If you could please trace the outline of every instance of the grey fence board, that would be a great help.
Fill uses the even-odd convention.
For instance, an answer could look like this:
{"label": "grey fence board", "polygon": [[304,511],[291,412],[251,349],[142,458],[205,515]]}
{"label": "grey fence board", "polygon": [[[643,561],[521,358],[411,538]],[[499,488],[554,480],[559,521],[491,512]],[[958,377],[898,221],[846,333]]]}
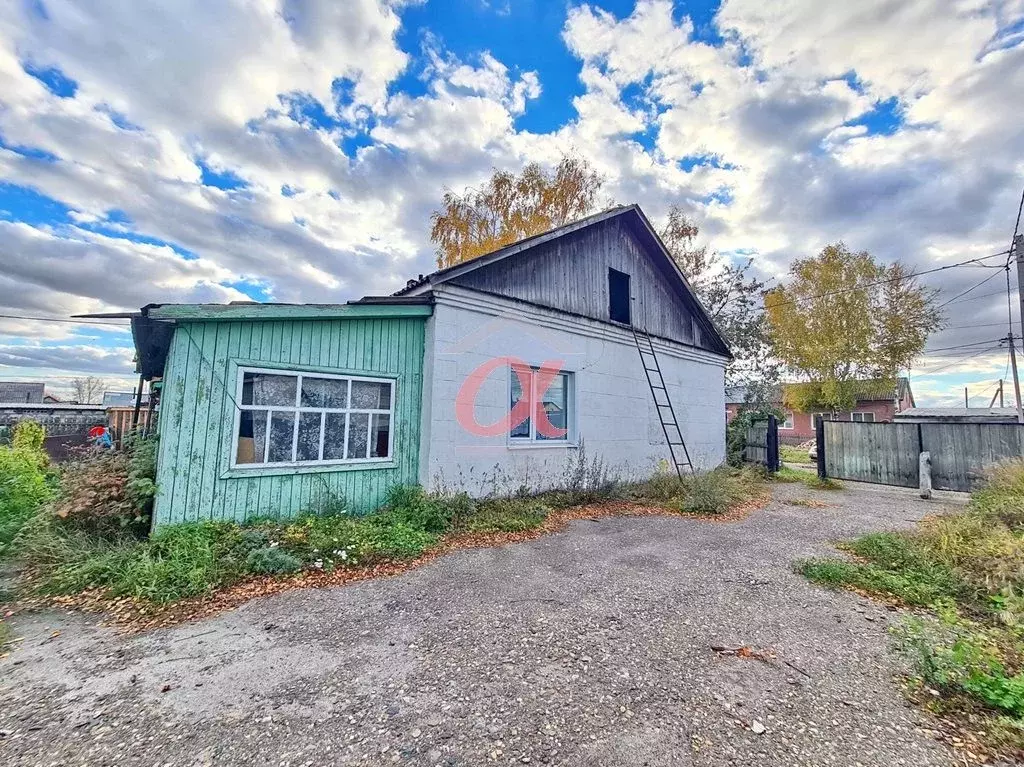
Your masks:
{"label": "grey fence board", "polygon": [[917,428],[915,424],[899,424],[832,422],[824,423],[825,435],[825,455],[826,471],[829,477],[880,484],[914,487],[918,486],[918,447]]}
{"label": "grey fence board", "polygon": [[744,460],[749,463],[766,464],[768,457],[768,425],[753,425],[747,429],[745,444]]}
{"label": "grey fence board", "polygon": [[1024,426],[1013,424],[987,424],[950,423],[946,424],[921,424],[921,437],[923,449],[931,454],[933,486],[937,489],[968,491],[975,489],[983,480],[987,469],[1001,462],[1024,456]]}

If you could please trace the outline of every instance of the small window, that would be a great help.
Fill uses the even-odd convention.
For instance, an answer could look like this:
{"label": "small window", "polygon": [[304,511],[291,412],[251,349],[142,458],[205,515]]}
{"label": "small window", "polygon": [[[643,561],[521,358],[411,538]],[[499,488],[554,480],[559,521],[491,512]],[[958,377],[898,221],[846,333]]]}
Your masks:
{"label": "small window", "polygon": [[619,322],[627,325],[631,323],[630,275],[610,268],[608,272],[609,296],[609,316],[612,321]]}
{"label": "small window", "polygon": [[387,460],[392,452],[392,422],[394,407],[394,382],[390,380],[253,369],[239,369],[237,426],[235,432],[233,465],[244,467],[365,462]]}
{"label": "small window", "polygon": [[794,414],[790,411],[786,411],[784,421],[780,424],[779,424],[778,428],[784,430],[790,430],[794,429]]}
{"label": "small window", "polygon": [[851,412],[851,420],[854,422],[874,422],[875,417],[873,412]]}
{"label": "small window", "polygon": [[[515,366],[510,368],[510,412],[515,411],[517,405],[528,414],[524,419],[518,418],[510,425],[509,440],[515,443],[569,442],[574,416],[574,401],[572,387],[572,373],[560,372],[551,377],[549,373],[535,368],[523,368]],[[523,400],[531,404],[527,407],[522,406]],[[548,384],[541,390],[545,380]]]}

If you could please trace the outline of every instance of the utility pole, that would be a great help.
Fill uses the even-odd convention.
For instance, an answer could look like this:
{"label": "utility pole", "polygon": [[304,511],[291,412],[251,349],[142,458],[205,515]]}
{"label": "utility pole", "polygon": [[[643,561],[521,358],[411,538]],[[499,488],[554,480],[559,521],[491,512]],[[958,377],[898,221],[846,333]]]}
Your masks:
{"label": "utility pole", "polygon": [[969,406],[968,387],[964,387],[964,395],[965,409],[969,409]]}
{"label": "utility pole", "polygon": [[1000,404],[1000,408],[1004,407],[1003,394],[1003,386],[1004,382],[1001,378],[998,383],[998,388],[994,394],[989,406],[990,410],[994,406],[997,399],[999,400]]}
{"label": "utility pole", "polygon": [[[1022,322],[1024,322],[1024,293],[1021,289],[1024,285],[1024,235],[1016,235],[1013,241],[1010,256],[1016,262],[1018,281],[1018,296],[1021,307]],[[1015,392],[1015,401],[1018,423],[1024,424],[1024,410],[1021,399],[1020,383],[1017,369],[1012,320],[1011,315],[1010,327],[1008,335],[1008,340]]]}

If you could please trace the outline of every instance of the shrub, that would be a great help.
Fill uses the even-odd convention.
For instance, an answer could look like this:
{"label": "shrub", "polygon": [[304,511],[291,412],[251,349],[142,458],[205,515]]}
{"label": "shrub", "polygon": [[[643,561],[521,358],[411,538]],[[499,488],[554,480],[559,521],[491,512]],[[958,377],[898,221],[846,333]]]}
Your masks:
{"label": "shrub", "polygon": [[11,446],[0,447],[0,558],[11,552],[12,543],[24,525],[53,494],[53,488],[47,471],[48,459],[42,448],[43,429],[39,424],[29,421],[22,421],[14,427]]}
{"label": "shrub", "polygon": [[666,465],[662,467],[648,479],[631,485],[626,489],[625,494],[627,498],[639,500],[647,500],[665,503],[679,497],[684,493],[685,486],[677,474]]}
{"label": "shrub", "polygon": [[302,560],[278,548],[262,547],[250,551],[245,560],[245,567],[248,572],[256,574],[288,574],[298,572],[302,567]]}
{"label": "shrub", "polygon": [[153,498],[156,492],[155,480],[157,443],[154,437],[130,439],[124,451],[88,451],[77,460],[65,466],[62,476],[60,494],[55,504],[55,513],[69,525],[101,535],[116,536],[124,531],[140,536],[148,530]]}
{"label": "shrub", "polygon": [[753,478],[750,472],[726,468],[721,468],[711,471],[697,473],[686,477],[683,483],[684,494],[673,502],[675,506],[681,513],[718,515],[724,513],[750,496],[753,489]]}
{"label": "shrub", "polygon": [[452,520],[453,508],[440,497],[429,495],[420,486],[394,486],[389,491],[383,513],[373,517],[384,525],[401,524],[413,529],[431,533],[441,533],[448,529]]}

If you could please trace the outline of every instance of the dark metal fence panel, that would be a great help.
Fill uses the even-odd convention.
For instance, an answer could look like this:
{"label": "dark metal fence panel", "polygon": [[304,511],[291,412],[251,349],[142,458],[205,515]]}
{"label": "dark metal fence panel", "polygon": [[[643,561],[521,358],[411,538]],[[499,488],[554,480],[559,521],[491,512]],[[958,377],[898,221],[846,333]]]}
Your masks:
{"label": "dark metal fence panel", "polygon": [[986,469],[1003,461],[1024,456],[1024,426],[1013,424],[990,424],[949,423],[945,424],[920,424],[922,449],[931,454],[933,488],[938,489],[968,491],[974,490],[983,481]]}
{"label": "dark metal fence panel", "polygon": [[827,477],[917,488],[919,481],[919,451],[917,426],[913,424],[838,422],[826,421],[824,425],[825,459]]}

